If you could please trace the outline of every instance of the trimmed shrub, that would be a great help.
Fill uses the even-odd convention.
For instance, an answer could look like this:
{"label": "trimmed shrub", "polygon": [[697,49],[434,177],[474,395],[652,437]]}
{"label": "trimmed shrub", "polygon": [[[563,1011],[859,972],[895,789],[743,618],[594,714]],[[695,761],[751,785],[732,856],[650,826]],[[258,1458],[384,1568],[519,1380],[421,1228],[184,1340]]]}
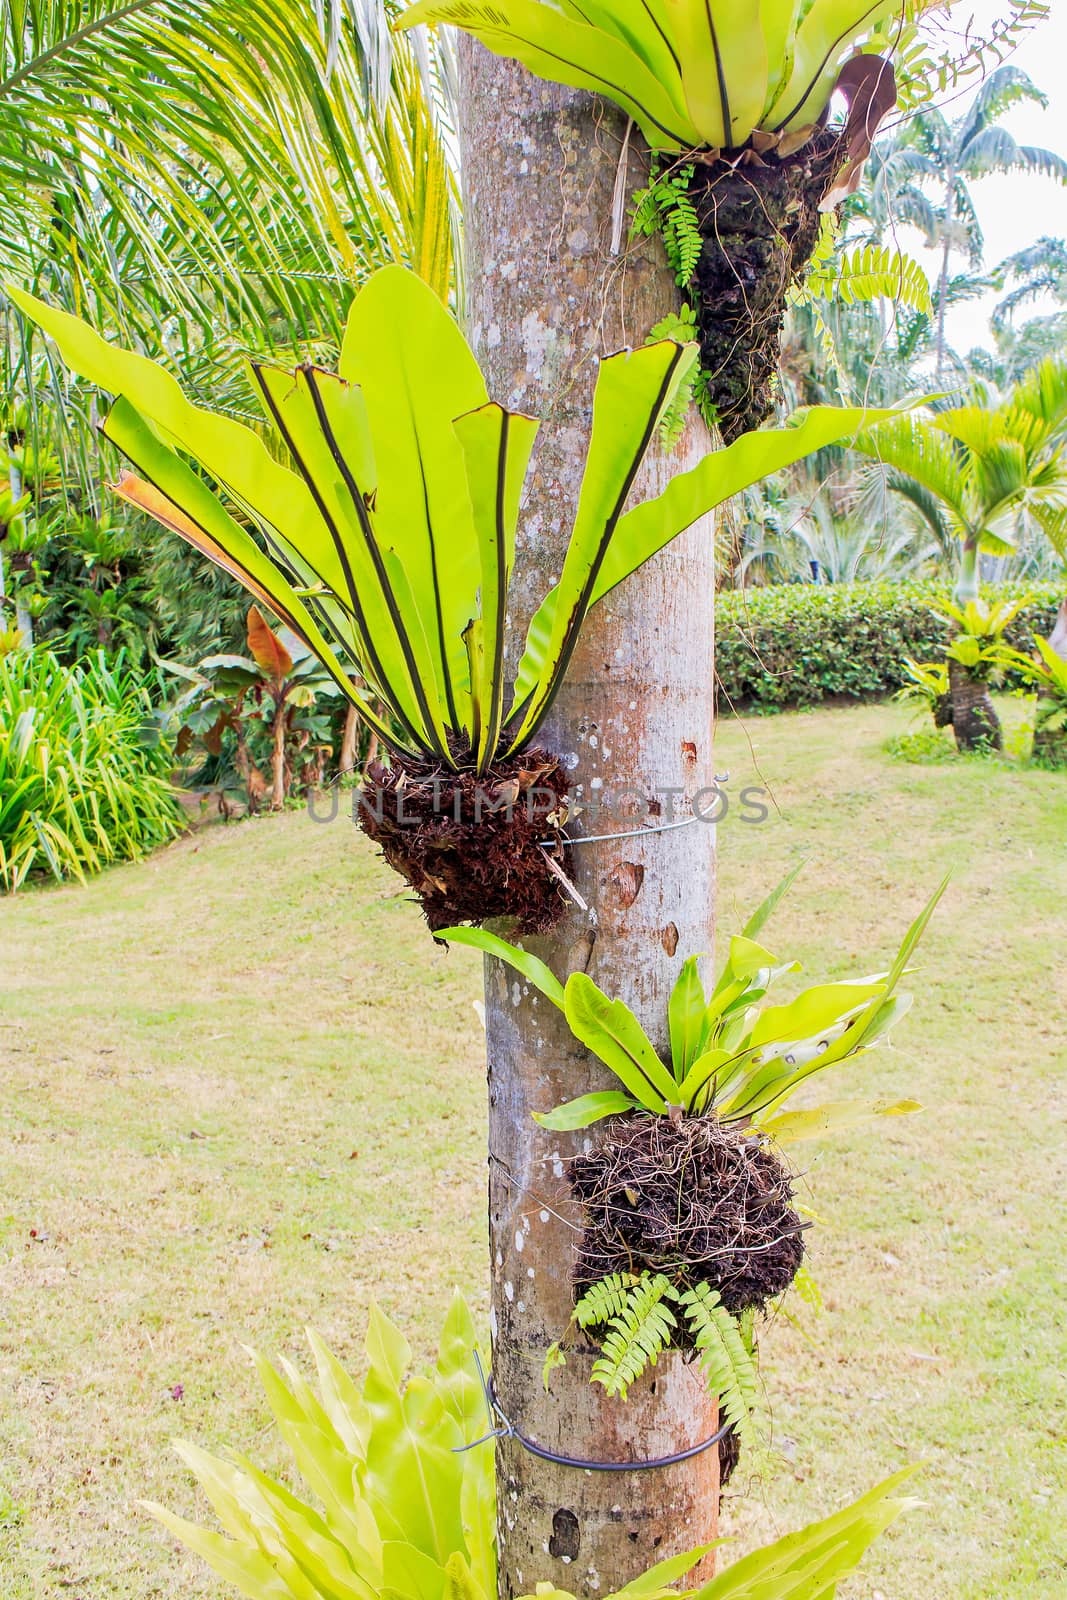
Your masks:
{"label": "trimmed shrub", "polygon": [[[781,585],[720,594],[716,606],[716,661],[721,711],[733,706],[769,711],[814,705],[827,700],[863,700],[893,694],[906,681],[902,665],[905,656],[921,661],[938,660],[949,631],[928,609],[951,598],[947,584],[880,581],[845,585]],[[1062,583],[997,585],[998,598],[1033,595],[1035,602],[1018,614],[1007,630],[1006,641],[1029,654],[1033,633],[1050,634],[1064,590]]]}
{"label": "trimmed shrub", "polygon": [[65,667],[52,652],[14,650],[0,657],[0,888],[14,892],[32,875],[49,872],[55,879],[84,878],[115,860],[130,859],[173,837],[180,829],[178,806],[169,778],[174,751],[159,737],[144,679],[99,653],[74,667]]}

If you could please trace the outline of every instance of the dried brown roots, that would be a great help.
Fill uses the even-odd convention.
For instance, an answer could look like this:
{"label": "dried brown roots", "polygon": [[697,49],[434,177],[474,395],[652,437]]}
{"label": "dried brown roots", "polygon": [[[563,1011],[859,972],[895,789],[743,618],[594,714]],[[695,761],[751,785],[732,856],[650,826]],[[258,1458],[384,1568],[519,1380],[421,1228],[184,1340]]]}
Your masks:
{"label": "dried brown roots", "polygon": [[471,771],[458,772],[436,763],[395,756],[388,768],[377,762],[369,765],[359,797],[358,817],[364,832],[380,846],[387,862],[414,888],[432,932],[456,924],[511,917],[521,932],[544,932],[558,921],[568,906],[564,886],[549,864],[550,859],[568,873],[567,847],[561,828],[565,820],[568,779],[557,759],[542,749],[530,749],[497,764],[479,778]]}
{"label": "dried brown roots", "polygon": [[776,1152],[752,1133],[721,1125],[713,1115],[673,1119],[641,1114],[616,1119],[602,1145],[571,1163],[570,1184],[585,1213],[585,1227],[574,1272],[577,1295],[612,1272],[662,1272],[679,1288],[705,1282],[718,1291],[723,1305],[735,1315],[751,1307],[762,1309],[790,1285],[803,1259],[803,1226],[794,1208],[791,1177]]}
{"label": "dried brown roots", "polygon": [[696,211],[704,246],[688,290],[697,313],[702,369],[724,442],[729,443],[762,424],[773,410],[783,320],[789,291],[811,259],[820,232],[820,203],[847,154],[839,136],[822,130],[800,149],[782,160],[773,152],[758,156],[751,150],[745,159],[696,161],[689,184],[689,197]]}

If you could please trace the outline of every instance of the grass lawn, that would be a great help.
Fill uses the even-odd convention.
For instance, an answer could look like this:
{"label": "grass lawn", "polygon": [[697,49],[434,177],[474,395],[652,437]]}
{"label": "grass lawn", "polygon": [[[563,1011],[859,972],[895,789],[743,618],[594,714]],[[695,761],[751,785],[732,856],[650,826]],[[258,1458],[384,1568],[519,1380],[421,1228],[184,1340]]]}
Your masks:
{"label": "grass lawn", "polygon": [[[376,1294],[425,1355],[455,1281],[483,1309],[483,1074],[476,957],[435,952],[393,878],[344,819],[328,827],[293,814],[209,830],[81,888],[41,889],[0,905],[0,1595],[6,1600],[190,1597],[222,1592],[136,1508],[142,1494],[189,1512],[195,1496],[166,1444],[174,1433],[272,1458],[265,1418],[242,1345],[298,1355],[308,1321],[357,1365],[366,1304]],[[737,1474],[726,1522],[745,1541],[761,1540],[837,1505],[905,1461],[924,1459],[924,1507],[885,1539],[847,1595],[854,1600],[1061,1600],[1067,1590],[1067,1473],[1063,1459],[1067,1106],[1067,777],[968,762],[918,767],[889,759],[883,741],[909,724],[900,708],[879,706],[724,724],[717,759],[732,792],[762,781],[778,807],[761,827],[728,816],[720,831],[722,925],[727,929],[802,855],[809,865],[764,937],[816,976],[878,969],[944,870],[955,879],[922,951],[922,996],[890,1050],[868,1059],[878,1093],[921,1098],[925,1113],[804,1149],[808,1200],[822,1219],[810,1258],[826,1307],[774,1323],[762,1341],[776,1463],[760,1483]]]}

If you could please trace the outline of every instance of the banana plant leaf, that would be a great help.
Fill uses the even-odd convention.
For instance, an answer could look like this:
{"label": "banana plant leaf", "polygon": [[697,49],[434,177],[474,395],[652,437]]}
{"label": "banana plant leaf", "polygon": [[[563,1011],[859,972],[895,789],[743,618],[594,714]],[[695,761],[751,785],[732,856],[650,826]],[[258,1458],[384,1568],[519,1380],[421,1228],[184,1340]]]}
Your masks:
{"label": "banana plant leaf", "polygon": [[192,404],[169,373],[143,355],[112,346],[82,321],[15,288],[8,291],[21,310],[53,337],[69,367],[115,398],[101,429],[132,465],[115,486],[120,498],[139,507],[243,583],[311,651],[389,749],[449,768],[484,770],[532,742],[559,691],[589,609],[674,537],[742,488],[893,414],[821,407],[709,455],[652,500],[626,509],[635,477],[661,420],[696,359],[696,347],[669,340],[608,356],[599,366],[589,444],[575,520],[560,578],[531,621],[512,699],[505,698],[506,620],[522,488],[539,424],[492,402],[474,356],[440,299],[412,271],[389,266],[373,276],[352,302],[336,375],[306,364],[293,373],[253,363],[250,379],[289,459],[277,460],[255,430]]}

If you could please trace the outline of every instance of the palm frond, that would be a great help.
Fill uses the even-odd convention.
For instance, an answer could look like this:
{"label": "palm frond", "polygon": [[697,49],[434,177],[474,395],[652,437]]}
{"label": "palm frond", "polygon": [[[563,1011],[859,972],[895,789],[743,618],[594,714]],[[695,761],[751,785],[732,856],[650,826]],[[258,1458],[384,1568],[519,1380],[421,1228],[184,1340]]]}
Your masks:
{"label": "palm frond", "polygon": [[329,28],[321,28],[315,0],[61,0],[28,7],[16,0],[0,0],[0,216],[3,264],[70,308],[157,344],[173,339],[177,319],[214,344],[221,334],[257,345],[338,335],[351,288],[386,260],[401,260],[422,269],[441,295],[450,281],[449,184],[437,111],[409,43],[391,46],[391,71],[376,99],[366,92],[390,22],[384,4],[361,10],[362,28],[333,6]]}

